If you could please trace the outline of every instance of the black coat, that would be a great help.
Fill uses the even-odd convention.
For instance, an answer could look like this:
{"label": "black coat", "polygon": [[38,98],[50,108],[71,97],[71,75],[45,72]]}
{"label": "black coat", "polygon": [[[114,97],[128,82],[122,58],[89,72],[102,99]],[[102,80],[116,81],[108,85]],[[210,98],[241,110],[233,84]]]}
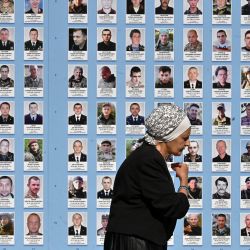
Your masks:
{"label": "black coat", "polygon": [[25,124],[31,124],[42,125],[43,123],[43,116],[39,114],[37,114],[36,120],[33,121],[31,118],[30,114],[26,114],[28,115],[25,115],[25,119],[23,120],[25,120]]}
{"label": "black coat", "polygon": [[[86,227],[81,225],[81,227],[79,235],[87,235],[87,228]],[[68,235],[75,235],[74,226],[70,226],[68,229]]]}
{"label": "black coat", "polygon": [[[69,153],[68,160],[70,162],[75,162],[76,161],[75,158],[74,153],[70,154]],[[85,154],[81,153],[80,160],[78,161],[82,162],[86,162],[87,158],[87,156]]]}
{"label": "black coat", "polygon": [[[189,80],[185,81],[184,82],[184,88],[191,88]],[[198,80],[196,82],[196,87],[194,88],[202,88],[202,82]]]}
{"label": "black coat", "polygon": [[86,125],[87,123],[87,116],[86,116],[82,114],[81,113],[80,120],[78,123],[75,117],[75,115],[70,116],[68,120],[68,124],[70,125],[73,124]]}
{"label": "black coat", "polygon": [[139,116],[139,114],[136,121],[134,121],[132,115],[129,116],[127,116],[126,119],[126,125],[144,125],[145,121],[144,123],[144,118],[143,116]]}
{"label": "black coat", "polygon": [[2,116],[0,116],[0,124],[14,124],[14,117],[13,117],[9,115],[6,121],[4,120]]}
{"label": "black coat", "polygon": [[172,235],[176,224],[177,219],[182,218],[187,212],[189,208],[189,203],[186,195],[180,192],[176,193],[174,187],[173,182],[164,159],[160,153],[155,147],[144,143],[143,145],[130,154],[120,167],[115,178],[114,189],[114,194],[112,200],[109,218],[108,228],[108,232],[114,232],[139,237],[163,246]]}
{"label": "black coat", "polygon": [[30,50],[35,51],[37,50],[42,51],[43,49],[43,42],[39,40],[36,41],[36,45],[34,46],[32,46],[32,44],[30,40],[28,41],[26,41],[25,44],[25,50],[28,51]]}
{"label": "black coat", "polygon": [[2,41],[0,41],[0,50],[14,50],[14,42],[9,40],[8,40],[5,47],[4,45],[3,47]]}
{"label": "black coat", "polygon": [[113,196],[113,191],[111,188],[108,196],[105,196],[105,194],[104,190],[101,190],[97,192],[97,198],[106,199],[111,199]]}

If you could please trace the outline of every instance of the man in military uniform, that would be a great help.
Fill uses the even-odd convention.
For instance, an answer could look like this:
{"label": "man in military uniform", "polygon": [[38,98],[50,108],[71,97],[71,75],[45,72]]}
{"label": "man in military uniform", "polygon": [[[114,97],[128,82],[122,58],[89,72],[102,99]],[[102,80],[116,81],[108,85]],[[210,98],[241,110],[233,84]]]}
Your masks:
{"label": "man in military uniform", "polygon": [[218,156],[215,157],[211,160],[214,162],[230,162],[231,160],[231,156],[226,153],[227,147],[226,142],[223,140],[218,140],[216,144],[216,149],[218,153]]}
{"label": "man in military uniform", "polygon": [[109,103],[104,103],[102,106],[102,111],[100,115],[98,116],[97,121],[97,125],[115,125],[116,121],[115,118],[112,113],[112,105]]}
{"label": "man in military uniform", "polygon": [[87,29],[82,29],[78,28],[80,29],[70,29],[70,34],[72,31],[72,37],[70,37],[69,47],[69,51],[87,51]]}
{"label": "man in military uniform", "polygon": [[241,15],[250,15],[250,0],[246,0],[248,3],[242,6],[241,9]]}
{"label": "man in military uniform", "polygon": [[24,162],[25,161],[33,161],[42,162],[43,160],[42,150],[41,150],[38,142],[40,142],[36,139],[31,139],[28,144],[27,147],[28,145],[28,151],[25,152]]}
{"label": "man in military uniform", "polygon": [[226,191],[228,186],[228,182],[226,178],[224,177],[220,177],[216,179],[215,183],[216,189],[217,187],[217,192],[212,195],[212,199],[230,199],[231,197],[230,193],[229,193]]}
{"label": "man in military uniform", "polygon": [[249,238],[250,234],[250,214],[247,214],[245,217],[245,218],[244,222],[245,220],[245,225],[246,227],[241,229],[241,236],[248,236]]}
{"label": "man in military uniform", "polygon": [[158,72],[158,78],[156,80],[155,84],[155,88],[173,88],[173,79],[171,75],[171,68],[168,66],[160,66]]}
{"label": "man in military uniform", "polygon": [[213,15],[231,15],[231,5],[227,4],[227,0],[216,0],[216,4],[214,6],[213,11]]}
{"label": "man in military uniform", "polygon": [[245,180],[246,188],[242,190],[241,191],[241,199],[250,199],[250,177],[247,177]]}
{"label": "man in military uniform", "polygon": [[202,11],[197,7],[199,0],[187,0],[187,2],[188,2],[190,6],[189,9],[184,12],[185,16],[186,14],[191,15],[202,15]]}
{"label": "man in military uniform", "polygon": [[202,156],[198,154],[199,149],[199,145],[197,141],[190,141],[190,143],[188,147],[188,152],[190,153],[185,154],[184,157],[184,162],[202,162]]}
{"label": "man in military uniform", "polygon": [[184,81],[184,88],[198,89],[202,88],[202,81],[198,80],[199,72],[198,73],[198,68],[193,66],[191,66],[188,70],[187,74],[188,76],[188,80]]}
{"label": "man in military uniform", "polygon": [[198,35],[196,30],[192,29],[187,32],[188,44],[185,45],[184,50],[184,51],[191,52],[201,52],[202,50],[202,41],[201,43],[198,39]]}
{"label": "man in military uniform", "polygon": [[83,108],[81,103],[75,103],[73,107],[74,115],[68,117],[68,124],[71,125],[86,125],[87,123],[87,116],[83,115],[82,112]]}
{"label": "man in military uniform", "polygon": [[8,162],[10,161],[14,161],[14,153],[10,152],[9,149],[10,144],[9,140],[5,139],[2,139],[0,142],[0,161],[5,161],[3,162],[8,161]]}
{"label": "man in military uniform", "polygon": [[127,116],[126,119],[126,125],[143,125],[145,124],[144,117],[144,116],[139,115],[140,111],[140,105],[137,103],[132,103],[130,106],[130,111],[131,115]]}
{"label": "man in military uniform", "polygon": [[14,117],[13,117],[9,114],[10,112],[10,104],[7,102],[2,102],[0,105],[0,114],[1,112],[0,119],[0,124],[7,124],[9,125],[14,124]]}
{"label": "man in military uniform", "polygon": [[170,14],[172,15],[174,11],[172,7],[169,6],[169,4],[170,0],[160,0],[160,6],[156,7],[155,10],[155,14],[160,14],[158,15],[165,14]]}
{"label": "man in military uniform", "polygon": [[225,107],[224,103],[219,103],[217,106],[218,116],[214,119],[213,124],[213,125],[218,126],[227,125],[231,125],[231,118],[230,118],[225,115]]}
{"label": "man in military uniform", "polygon": [[83,189],[85,188],[84,186],[85,184],[82,177],[78,176],[75,176],[69,188],[68,194],[68,198],[81,198],[86,199],[87,197],[87,192]]}
{"label": "man in military uniform", "polygon": [[103,189],[97,192],[97,198],[100,199],[98,198],[105,199],[111,199],[113,195],[113,189],[111,188],[112,184],[112,179],[108,176],[104,176],[102,179],[102,183]]}
{"label": "man in military uniform", "polygon": [[101,77],[103,77],[99,80],[98,87],[99,88],[115,88],[116,86],[116,79],[115,75],[111,73],[111,69],[107,66],[103,66],[101,69]]}
{"label": "man in military uniform", "polygon": [[99,11],[98,9],[98,14],[116,14],[116,12],[113,8],[112,10],[112,4],[113,0],[101,0],[101,5],[102,7]]}
{"label": "man in military uniform", "polygon": [[116,43],[112,42],[111,39],[112,36],[111,31],[110,29],[103,29],[102,32],[102,37],[103,41],[98,43],[98,51],[115,51],[116,49]]}
{"label": "man in military uniform", "polygon": [[218,81],[214,83],[213,84],[213,88],[215,89],[220,88],[227,89],[231,88],[231,83],[227,82],[228,74],[228,70],[226,66],[218,66],[215,71],[215,75]]}
{"label": "man in military uniform", "polygon": [[0,31],[0,50],[14,50],[14,42],[10,40],[9,39],[9,30],[6,28],[2,28]]}
{"label": "man in military uniform", "polygon": [[24,118],[24,124],[27,125],[32,125],[30,124],[37,125],[42,125],[43,123],[43,116],[40,114],[38,114],[38,104],[36,102],[33,102],[29,103],[29,111],[30,113],[25,115]]}
{"label": "man in military uniform", "polygon": [[187,115],[190,121],[191,125],[198,125],[198,126],[202,125],[202,121],[198,118],[199,112],[200,107],[199,106],[197,103],[192,103],[187,109]]}
{"label": "man in military uniform", "polygon": [[39,77],[38,78],[37,72],[38,74],[38,69],[37,65],[30,65],[29,68],[30,75],[25,77],[24,81],[25,83],[25,87],[28,88],[42,88],[43,86],[43,79]]}
{"label": "man in military uniform", "polygon": [[216,224],[213,226],[212,231],[212,236],[230,236],[230,229],[226,224],[226,215],[224,214],[217,214],[219,215],[215,216],[216,220]]}
{"label": "man in military uniform", "polygon": [[159,37],[155,47],[155,51],[173,51],[173,44],[170,40],[169,42],[169,34],[165,31],[160,31]]}
{"label": "man in military uniform", "polygon": [[115,150],[113,149],[111,141],[107,140],[103,140],[105,141],[102,141],[100,146],[98,147],[97,156],[97,161],[100,162],[114,162],[115,160]]}
{"label": "man in military uniform", "polygon": [[100,236],[104,236],[106,234],[106,230],[108,223],[109,215],[107,214],[103,214],[101,217],[101,221],[102,227],[97,230],[97,235]]}
{"label": "man in military uniform", "polygon": [[202,189],[197,186],[198,182],[198,178],[196,177],[189,177],[188,180],[188,199],[202,199]]}
{"label": "man in military uniform", "polygon": [[39,230],[41,226],[41,221],[40,216],[36,213],[32,213],[28,215],[27,219],[27,223],[28,233],[25,235],[31,235],[35,236],[34,235],[38,236],[39,235],[43,235],[43,234],[39,232]]}
{"label": "man in military uniform", "polygon": [[2,65],[0,68],[0,76],[1,74],[0,81],[0,87],[5,88],[14,87],[14,80],[12,79],[8,76],[9,74],[9,67],[6,65]]}
{"label": "man in military uniform", "polygon": [[32,176],[30,177],[29,177],[27,185],[28,189],[28,191],[26,195],[25,194],[25,198],[29,198],[33,199],[36,198],[40,198],[38,194],[38,193],[40,190],[40,178],[36,176]]}
{"label": "man in military uniform", "polygon": [[69,78],[68,83],[69,81],[69,88],[86,88],[87,86],[87,79],[83,74],[83,68],[80,66],[75,66],[73,75]]}
{"label": "man in military uniform", "polygon": [[243,153],[241,156],[241,162],[250,162],[250,142],[249,140],[246,144],[246,146],[247,152]]}
{"label": "man in military uniform", "polygon": [[43,9],[41,8],[39,8],[39,7],[41,0],[29,0],[30,9],[24,13],[27,14],[41,14],[43,13]]}
{"label": "man in military uniform", "polygon": [[26,41],[25,44],[25,51],[42,51],[43,49],[43,42],[40,40],[38,40],[38,29],[32,28],[31,28],[29,32],[29,36],[30,40]]}
{"label": "man in military uniform", "polygon": [[82,3],[82,0],[71,0],[69,4],[69,14],[87,14],[87,5]]}
{"label": "man in military uniform", "polygon": [[130,32],[130,34],[131,44],[127,46],[126,51],[143,51],[145,50],[144,46],[140,44],[141,40],[141,33],[139,29],[132,29]]}
{"label": "man in military uniform", "polygon": [[70,162],[75,162],[77,163],[82,162],[86,162],[87,158],[86,154],[82,153],[83,146],[81,141],[79,140],[75,140],[73,143],[73,147],[74,153],[70,154],[69,153],[68,160]]}

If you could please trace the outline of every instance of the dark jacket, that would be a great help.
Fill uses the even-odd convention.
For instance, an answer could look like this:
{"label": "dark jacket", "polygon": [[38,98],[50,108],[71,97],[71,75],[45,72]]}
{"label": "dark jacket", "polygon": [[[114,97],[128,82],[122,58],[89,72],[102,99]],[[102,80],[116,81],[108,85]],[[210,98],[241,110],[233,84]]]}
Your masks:
{"label": "dark jacket", "polygon": [[87,116],[86,116],[82,114],[81,113],[80,119],[81,120],[77,122],[75,116],[75,115],[70,116],[68,119],[68,123],[69,125],[73,124],[86,125],[87,123]]}
{"label": "dark jacket", "polygon": [[[133,44],[129,45],[126,47],[126,51],[133,51],[133,49],[132,45]],[[139,44],[139,51],[144,51],[145,49],[145,47],[143,45]]]}
{"label": "dark jacket", "polygon": [[[81,229],[80,230],[79,235],[87,235],[87,228],[86,227],[81,225]],[[75,235],[74,226],[70,226],[68,229],[68,235]]]}
{"label": "dark jacket", "polygon": [[110,41],[108,45],[107,45],[103,42],[98,43],[98,51],[115,51],[116,49],[116,43]]}
{"label": "dark jacket", "polygon": [[144,125],[145,121],[144,123],[144,116],[140,116],[139,114],[136,121],[134,121],[132,115],[128,116],[126,118],[126,125]]}
{"label": "dark jacket", "polygon": [[34,47],[32,44],[30,40],[28,41],[26,41],[25,44],[25,50],[27,51],[31,50],[34,51],[38,51],[36,50],[42,51],[43,49],[43,42],[39,40],[36,41],[36,45]]}
{"label": "dark jacket", "polygon": [[5,47],[4,45],[3,47],[2,41],[0,41],[0,50],[14,50],[14,42],[9,40],[8,40]]}
{"label": "dark jacket", "polygon": [[[30,10],[26,11],[25,14],[35,14],[31,8]],[[39,8],[38,13],[38,14],[42,14],[43,13],[43,9]]]}
{"label": "dark jacket", "polygon": [[71,189],[68,193],[68,198],[87,198],[87,192],[82,190],[84,189],[82,188],[81,188],[77,190],[76,189],[72,190]]}
{"label": "dark jacket", "polygon": [[144,144],[130,154],[122,164],[117,173],[114,185],[114,194],[112,200],[109,218],[108,228],[108,232],[115,232],[139,237],[163,246],[172,235],[176,224],[177,219],[182,218],[187,212],[189,208],[189,203],[187,197],[182,193],[176,193],[174,187],[172,179],[164,159],[158,150],[153,146],[143,143]]}
{"label": "dark jacket", "polygon": [[111,8],[110,12],[109,13],[105,13],[103,9],[98,10],[98,14],[116,14],[116,11],[115,10]]}
{"label": "dark jacket", "polygon": [[[76,161],[75,158],[74,153],[70,154],[69,153],[68,160],[70,162],[75,162]],[[88,157],[84,154],[82,152],[79,160],[81,162],[86,162],[87,158]]]}
{"label": "dark jacket", "polygon": [[42,125],[43,123],[43,116],[39,114],[37,114],[36,120],[33,121],[31,118],[30,114],[26,114],[28,115],[25,115],[25,124],[33,124]]}
{"label": "dark jacket", "polygon": [[4,155],[0,154],[0,161],[14,161],[14,154],[12,152],[8,152],[7,155]]}
{"label": "dark jacket", "polygon": [[250,15],[250,7],[247,3],[246,5],[242,6],[241,10],[241,14],[244,15]]}
{"label": "dark jacket", "polygon": [[226,82],[225,85],[226,86],[222,86],[219,82],[215,82],[214,84],[213,82],[213,88],[223,88],[223,89],[227,88],[231,88],[231,83]]}
{"label": "dark jacket", "polygon": [[168,7],[166,10],[162,9],[160,5],[159,7],[155,8],[155,14],[173,14],[173,8],[169,6]]}
{"label": "dark jacket", "polygon": [[[188,80],[186,81],[184,81],[184,88],[191,88],[190,81]],[[194,88],[202,88],[202,82],[198,80],[196,82],[196,87]]]}
{"label": "dark jacket", "polygon": [[248,236],[247,233],[246,228],[242,228],[244,229],[241,229],[241,236]]}
{"label": "dark jacket", "polygon": [[0,124],[14,124],[14,117],[13,117],[9,115],[6,121],[3,119],[2,114],[0,117]]}
{"label": "dark jacket", "polygon": [[97,198],[107,199],[111,199],[113,196],[113,191],[114,190],[110,189],[108,196],[105,196],[105,194],[104,190],[101,190],[97,192]]}
{"label": "dark jacket", "polygon": [[127,10],[127,14],[145,14],[144,4],[141,3],[138,11],[139,12],[135,12],[134,7],[133,9],[133,4],[132,3],[128,5]]}
{"label": "dark jacket", "polygon": [[212,161],[215,162],[230,162],[231,160],[231,159],[230,155],[226,154],[225,155],[225,156],[222,160],[222,157],[221,159],[219,155],[215,157],[214,157]]}

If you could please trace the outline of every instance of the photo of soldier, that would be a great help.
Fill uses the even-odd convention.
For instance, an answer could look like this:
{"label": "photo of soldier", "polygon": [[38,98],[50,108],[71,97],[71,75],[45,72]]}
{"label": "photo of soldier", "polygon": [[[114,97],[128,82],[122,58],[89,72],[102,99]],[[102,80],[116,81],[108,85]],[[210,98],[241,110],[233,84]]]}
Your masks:
{"label": "photo of soldier", "polygon": [[229,0],[213,0],[213,15],[231,15],[231,1]]}
{"label": "photo of soldier", "polygon": [[245,182],[245,186],[242,190],[241,188],[241,199],[250,199],[250,177],[246,177]]}
{"label": "photo of soldier", "polygon": [[230,236],[230,216],[227,214],[215,214],[213,215],[212,230],[212,236]]}
{"label": "photo of soldier", "polygon": [[116,114],[114,105],[110,103],[100,103],[98,106],[97,115],[98,113],[97,121],[97,125],[115,125],[116,123]]}
{"label": "photo of soldier", "polygon": [[115,10],[112,8],[113,0],[99,0],[101,6],[101,10],[100,8],[97,13],[100,14],[116,14],[116,10]]}
{"label": "photo of soldier", "polygon": [[87,29],[85,28],[74,28],[76,29],[70,28],[69,31],[69,51],[87,51]]}
{"label": "photo of soldier", "polygon": [[42,139],[25,139],[25,148],[24,161],[31,161],[42,162],[43,160],[43,143]]}
{"label": "photo of soldier", "polygon": [[0,0],[0,13],[5,14],[13,14],[14,12],[14,0]]}
{"label": "photo of soldier", "polygon": [[173,50],[173,34],[168,32],[169,31],[163,30],[155,30],[155,51],[168,51],[172,52]]}
{"label": "photo of soldier", "polygon": [[28,72],[29,70],[29,75],[25,76],[24,80],[24,84],[25,88],[42,88],[43,86],[43,80],[41,76],[41,72],[43,68],[42,66],[34,65],[26,65],[25,68]]}
{"label": "photo of soldier", "polygon": [[215,186],[217,190],[214,194],[213,192],[212,199],[231,199],[231,195],[228,191],[227,193],[227,189],[229,185],[227,178],[226,178],[223,176],[219,177],[215,180]]}
{"label": "photo of soldier", "polygon": [[42,6],[43,4],[43,0],[26,0],[26,6],[25,10],[26,8],[25,14],[42,14],[43,12]]}
{"label": "photo of soldier", "polygon": [[172,69],[168,66],[160,66],[158,70],[158,77],[155,82],[155,88],[173,88],[173,78],[171,74]]}
{"label": "photo of soldier", "polygon": [[10,30],[10,28],[1,28],[0,31],[0,51],[14,50],[14,41],[12,41],[10,37],[14,36],[13,35],[13,30]]}
{"label": "photo of soldier", "polygon": [[1,65],[0,70],[0,87],[3,88],[7,88],[14,87],[14,81],[13,79],[9,77],[10,69],[8,65]]}
{"label": "photo of soldier", "polygon": [[115,145],[112,144],[111,140],[104,140],[99,144],[101,145],[97,144],[97,162],[114,162],[116,157],[116,150]]}
{"label": "photo of soldier", "polygon": [[14,161],[14,153],[13,153],[9,151],[10,149],[10,140],[6,139],[1,139],[0,142],[0,162],[10,161]]}
{"label": "photo of soldier", "polygon": [[76,176],[72,179],[69,179],[69,183],[68,196],[69,199],[75,198],[86,199],[87,197],[86,187],[86,183],[81,176]]}
{"label": "photo of soldier", "polygon": [[202,189],[201,187],[202,183],[202,179],[199,177],[189,177],[188,180],[188,199],[202,199]]}
{"label": "photo of soldier", "polygon": [[127,0],[127,14],[145,14],[145,7],[144,0]]}
{"label": "photo of soldier", "polygon": [[103,189],[97,192],[97,199],[111,199],[113,195],[112,182],[112,181],[111,177],[107,176],[104,176],[102,179],[102,183]]}
{"label": "photo of soldier", "polygon": [[31,28],[29,31],[29,40],[27,41],[25,41],[24,48],[25,51],[42,51],[43,49],[43,41],[38,39],[40,37],[39,35],[39,31],[41,36],[42,31],[35,28]]}
{"label": "photo of soldier", "polygon": [[184,235],[191,236],[200,236],[202,235],[201,214],[193,214],[189,213],[184,219]]}
{"label": "photo of soldier", "polygon": [[71,14],[87,14],[87,5],[86,0],[69,0],[69,6],[68,13]]}
{"label": "photo of soldier", "polygon": [[14,213],[0,213],[0,234],[1,236],[14,235]]}
{"label": "photo of soldier", "polygon": [[2,102],[0,105],[0,114],[1,112],[0,119],[0,124],[2,124],[13,125],[14,123],[14,117],[10,115],[11,106],[9,102]]}
{"label": "photo of soldier", "polygon": [[101,66],[100,72],[101,78],[98,83],[98,88],[115,88],[116,86],[116,77],[113,73],[112,75],[111,68],[108,66],[103,66],[102,68]]}
{"label": "photo of soldier", "polygon": [[189,3],[189,7],[186,11],[185,9],[184,15],[202,15],[202,12],[198,7],[199,0],[187,0],[188,5]]}

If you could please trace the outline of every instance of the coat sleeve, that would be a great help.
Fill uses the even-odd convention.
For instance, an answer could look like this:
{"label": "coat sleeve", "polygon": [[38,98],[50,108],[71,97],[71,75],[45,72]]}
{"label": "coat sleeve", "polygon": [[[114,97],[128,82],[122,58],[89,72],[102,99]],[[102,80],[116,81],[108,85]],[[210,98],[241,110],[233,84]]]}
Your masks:
{"label": "coat sleeve", "polygon": [[188,199],[185,194],[179,192],[175,192],[174,186],[170,175],[165,164],[164,166],[161,161],[152,158],[148,158],[150,159],[145,160],[140,169],[139,177],[139,181],[142,192],[144,198],[146,203],[159,215],[165,217],[179,219],[185,216],[189,208],[189,204]]}

